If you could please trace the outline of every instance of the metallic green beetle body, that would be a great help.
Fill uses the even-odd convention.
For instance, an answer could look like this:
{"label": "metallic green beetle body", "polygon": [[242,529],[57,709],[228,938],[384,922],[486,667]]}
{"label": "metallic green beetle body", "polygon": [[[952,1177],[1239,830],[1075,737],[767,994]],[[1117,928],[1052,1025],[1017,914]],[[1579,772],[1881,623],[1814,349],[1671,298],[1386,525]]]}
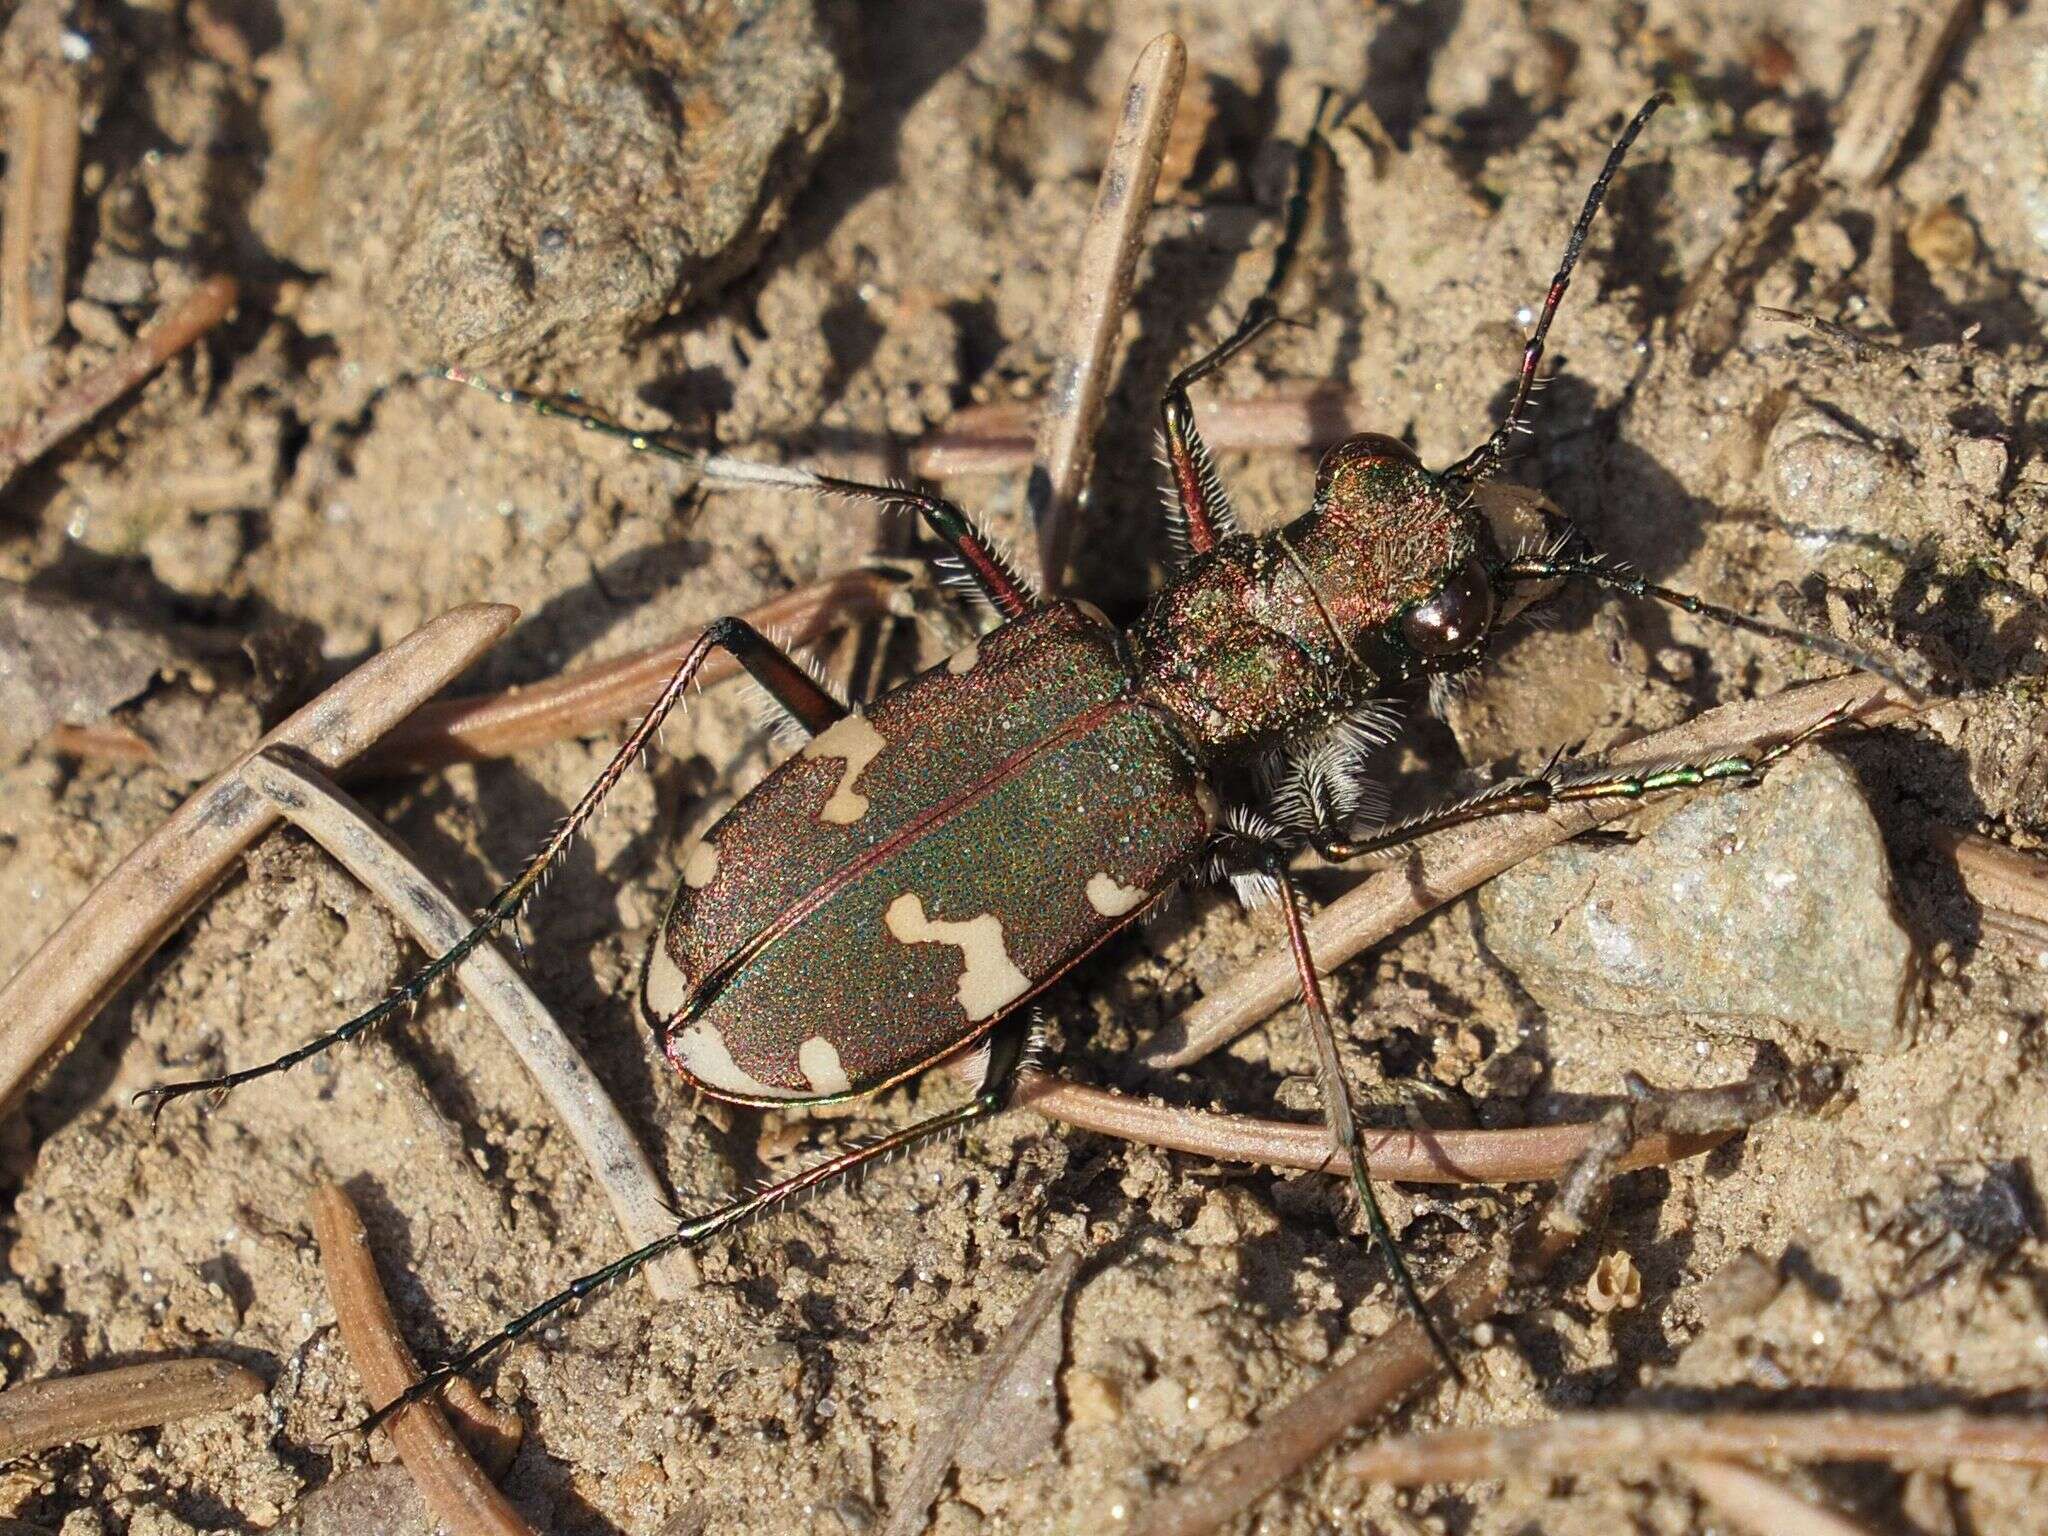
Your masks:
{"label": "metallic green beetle body", "polygon": [[715,1097],[751,1103],[813,1101],[872,1091],[972,1042],[1130,921],[1202,852],[1215,818],[1195,757],[1170,723],[1138,696],[1122,639],[1097,613],[1062,602],[1017,619],[817,736],[712,827],[691,851],[646,965],[642,1001],[672,1063]]}
{"label": "metallic green beetle body", "polygon": [[706,1093],[740,1103],[815,1102],[875,1091],[973,1043],[1129,922],[1201,859],[1218,827],[1210,768],[1293,737],[1370,700],[1412,668],[1394,623],[1492,545],[1480,513],[1456,503],[1398,442],[1364,436],[1325,456],[1316,506],[1282,531],[1230,538],[1188,564],[1126,635],[1089,607],[1061,601],[1035,609],[818,734],[694,843],[643,968],[642,1005],[672,1064]]}

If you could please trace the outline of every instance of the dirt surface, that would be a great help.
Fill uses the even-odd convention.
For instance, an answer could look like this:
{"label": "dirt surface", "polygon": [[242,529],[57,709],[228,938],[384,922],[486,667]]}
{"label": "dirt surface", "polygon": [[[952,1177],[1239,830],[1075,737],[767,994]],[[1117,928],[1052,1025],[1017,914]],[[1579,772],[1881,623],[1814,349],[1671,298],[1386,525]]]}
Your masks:
{"label": "dirt surface", "polygon": [[[2033,1401],[2048,1377],[2048,1278],[2032,1179],[2048,1150],[2048,956],[1986,932],[1931,837],[1977,827],[2033,848],[2048,840],[2048,459],[2039,419],[2048,384],[2048,16],[1994,0],[1965,28],[1877,188],[1839,186],[1816,168],[1879,32],[1861,7],[1807,0],[1571,5],[899,0],[836,11],[827,36],[846,96],[807,182],[780,162],[787,221],[719,296],[649,329],[648,283],[600,314],[555,296],[545,372],[500,337],[511,378],[580,391],[646,425],[802,457],[873,445],[1045,387],[1071,262],[1130,62],[1167,25],[1188,39],[1194,106],[1144,261],[1079,575],[1120,616],[1163,570],[1149,432],[1159,386],[1263,281],[1293,144],[1326,82],[1371,109],[1337,137],[1341,173],[1288,328],[1222,376],[1220,393],[1334,380],[1440,465],[1488,430],[1575,209],[1623,116],[1658,82],[1679,91],[1618,183],[1553,339],[1555,378],[1518,476],[1544,488],[1601,547],[1662,579],[1774,617],[1787,582],[1801,617],[1938,669],[1962,695],[1915,724],[1838,742],[1882,829],[1900,913],[1924,960],[1910,1045],[1849,1061],[1841,1093],[1707,1158],[1624,1182],[1609,1224],[1470,1356],[1471,1387],[1425,1394],[1405,1424],[1523,1421],[1571,1406],[1742,1400],[1763,1391],[1886,1405]],[[849,565],[877,543],[868,515],[771,494],[683,495],[687,473],[430,381],[439,343],[362,315],[405,312],[391,250],[332,228],[286,252],[251,209],[347,148],[287,131],[307,105],[302,43],[358,9],[335,0],[140,0],[79,18],[98,51],[62,375],[88,366],[167,295],[218,269],[246,284],[236,319],[5,493],[0,576],[215,642],[298,634],[330,676],[457,602],[515,602],[526,617],[468,686],[503,686],[636,646]],[[415,958],[388,916],[302,838],[278,834],[109,1008],[0,1136],[0,1356],[9,1382],[203,1348],[249,1363],[273,1390],[240,1412],[44,1453],[0,1471],[0,1516],[64,1536],[272,1530],[312,1493],[300,1530],[426,1529],[382,1448],[341,1434],[363,1411],[310,1243],[308,1193],[337,1180],[359,1199],[407,1336],[426,1354],[471,1338],[619,1248],[608,1208],[499,1037],[459,1003],[154,1133],[129,1095],[169,1075],[272,1056],[393,983]],[[945,1533],[1109,1531],[1204,1449],[1230,1441],[1398,1314],[1331,1181],[1219,1167],[1008,1116],[710,1249],[686,1305],[630,1285],[506,1358],[490,1385],[530,1426],[503,1484],[538,1528],[563,1533],[877,1530],[918,1438],[1062,1246],[1086,1249],[1042,1398],[964,1460],[932,1525]],[[690,1208],[958,1092],[937,1080],[810,1118],[693,1105],[628,1007],[628,984],[705,796],[746,786],[775,758],[747,699],[708,692],[647,774],[629,777],[530,917],[529,969]],[[1637,1072],[1670,1086],[1739,1080],[1766,1048],[1730,1029],[1539,1008],[1483,945],[1468,901],[1338,974],[1347,1063],[1370,1096],[1429,1085],[1486,1125],[1573,1117]],[[1462,765],[1535,765],[1556,744],[1604,745],[1837,666],[1645,608],[1572,598],[1508,643],[1440,720],[1422,711],[1383,765],[1401,808],[1433,802]],[[1050,1011],[1077,1074],[1183,1102],[1308,1117],[1313,1056],[1290,1014],[1164,1082],[1122,1064],[1134,1041],[1280,933],[1207,893],[1087,966]],[[0,974],[11,970],[188,788],[197,770],[40,754],[0,770]],[[1262,1532],[1695,1533],[1718,1528],[1683,1482],[1654,1472],[1400,1494],[1340,1488],[1324,1462],[1244,1525]],[[371,802],[467,901],[518,865],[612,750],[599,738],[375,789]],[[2043,1529],[2040,1476],[1985,1467],[1903,1476],[1870,1466],[1818,1473],[1813,1487],[1878,1530],[1938,1535]],[[1391,1194],[1425,1285],[1503,1228],[1533,1193]],[[1270,454],[1220,465],[1248,521],[1265,527],[1306,505],[1312,461]],[[354,187],[397,230],[433,190],[402,153]],[[951,486],[1019,545],[1023,484],[1014,475]],[[1586,1276],[1617,1251],[1642,1273],[1640,1307],[1596,1313]],[[1756,316],[1754,303],[1814,312],[1869,340],[1855,346]],[[937,642],[897,634],[895,665]],[[595,3],[556,24],[602,29]]]}

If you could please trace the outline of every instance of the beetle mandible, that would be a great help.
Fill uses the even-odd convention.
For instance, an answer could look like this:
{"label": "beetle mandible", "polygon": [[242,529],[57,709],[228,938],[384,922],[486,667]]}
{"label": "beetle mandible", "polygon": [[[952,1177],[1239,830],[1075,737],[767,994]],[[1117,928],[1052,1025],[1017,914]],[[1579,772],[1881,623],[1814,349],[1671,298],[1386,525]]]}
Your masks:
{"label": "beetle mandible", "polygon": [[[925,492],[686,451],[556,400],[485,385],[458,368],[442,375],[695,466],[709,483],[778,487],[912,508],[944,549],[943,574],[994,609],[998,627],[863,707],[849,707],[771,640],[734,617],[710,624],[637,726],[525,869],[497,893],[468,934],[374,1007],[272,1063],[147,1092],[153,1105],[283,1070],[411,1005],[518,911],[686,694],[713,648],[729,651],[807,741],[691,846],[641,969],[640,1004],[669,1062],[710,1097],[746,1105],[810,1105],[874,1093],[960,1053],[979,1050],[978,1086],[967,1101],[679,1223],[673,1232],[576,1281],[432,1373],[368,1421],[379,1423],[583,1297],[668,1251],[699,1245],[863,1164],[1001,1111],[1028,1048],[1028,1005],[1185,879],[1219,878],[1279,899],[1316,1053],[1326,1127],[1397,1285],[1454,1373],[1457,1367],[1393,1242],[1369,1179],[1288,860],[1309,846],[1330,860],[1352,860],[1463,821],[1575,799],[1630,797],[1757,775],[1778,752],[1567,779],[1546,771],[1494,796],[1350,837],[1363,797],[1362,757],[1389,736],[1387,698],[1407,685],[1472,667],[1504,621],[1570,580],[1591,583],[1890,674],[1855,649],[1648,582],[1596,554],[1554,513],[1532,532],[1529,500],[1491,482],[1526,423],[1547,336],[1594,218],[1627,151],[1666,97],[1644,103],[1616,141],[1574,224],[1498,427],[1447,470],[1429,471],[1401,440],[1367,433],[1337,444],[1320,461],[1312,506],[1286,526],[1256,537],[1238,530],[1198,428],[1187,391],[1279,321],[1279,295],[1307,227],[1310,133],[1268,284],[1230,335],[1172,379],[1161,402],[1161,431],[1184,564],[1124,630],[1082,601],[1043,599],[955,504]],[[1214,786],[1221,773],[1265,762],[1265,804],[1225,806]]]}

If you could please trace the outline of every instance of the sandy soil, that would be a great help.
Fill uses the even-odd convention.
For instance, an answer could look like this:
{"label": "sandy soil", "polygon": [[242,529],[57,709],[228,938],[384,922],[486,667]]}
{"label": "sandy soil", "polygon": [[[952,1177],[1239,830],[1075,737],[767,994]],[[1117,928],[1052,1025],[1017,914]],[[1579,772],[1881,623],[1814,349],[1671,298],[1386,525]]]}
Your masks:
{"label": "sandy soil", "polygon": [[[1340,380],[1438,464],[1487,430],[1570,219],[1621,117],[1658,81],[1681,90],[1618,187],[1554,337],[1557,378],[1519,476],[1545,488],[1603,547],[1659,577],[1768,614],[1788,582],[1847,634],[1925,657],[1969,693],[1916,726],[1841,743],[1882,825],[1902,913],[1927,959],[1912,1046],[1856,1062],[1824,1114],[1780,1118],[1714,1157],[1625,1182],[1609,1225],[1474,1358],[1474,1386],[1414,1403],[1408,1424],[1523,1420],[1566,1407],[1808,1388],[1814,1399],[1918,1405],[2038,1392],[2048,1374],[2048,1275],[2038,1232],[1976,1218],[2048,1155],[2048,958],[1986,935],[1930,841],[1941,827],[2048,838],[2048,464],[2040,432],[2048,322],[2048,21],[1992,2],[1955,48],[1890,180],[1869,191],[1814,178],[1730,244],[1817,151],[1873,38],[1860,7],[1804,0],[1552,5],[908,0],[839,17],[844,112],[779,232],[722,295],[625,343],[553,339],[540,383],[719,440],[813,453],[924,431],[968,403],[1029,397],[1044,387],[1071,260],[1129,61],[1168,24],[1189,40],[1200,142],[1157,220],[1097,471],[1083,585],[1122,615],[1162,571],[1149,436],[1158,387],[1262,282],[1291,149],[1321,82],[1362,97],[1390,142],[1352,137],[1292,327],[1217,386],[1249,395],[1276,379]],[[470,686],[544,678],[847,566],[876,543],[867,517],[770,495],[678,496],[682,473],[411,374],[433,356],[364,316],[379,272],[342,248],[324,270],[287,262],[248,211],[307,166],[269,163],[307,83],[289,43],[341,5],[150,1],[97,15],[114,70],[87,153],[82,249],[140,252],[155,284],[225,267],[249,286],[235,321],[11,490],[0,524],[0,574],[223,640],[291,635],[331,675],[454,603],[492,598],[526,615]],[[492,1388],[530,1427],[504,1485],[539,1527],[565,1533],[877,1529],[916,1441],[1061,1245],[1089,1252],[1047,1367],[1054,1386],[966,1459],[932,1527],[945,1533],[1105,1530],[1204,1448],[1230,1441],[1397,1312],[1330,1186],[1131,1148],[1010,1116],[709,1251],[687,1306],[630,1286],[505,1360]],[[337,1436],[362,1410],[310,1243],[307,1194],[331,1179],[357,1195],[409,1338],[425,1353],[469,1338],[615,1250],[618,1234],[579,1160],[486,1022],[447,1000],[380,1040],[151,1131],[128,1097],[167,1075],[274,1054],[391,984],[415,958],[388,916],[301,838],[278,835],[117,1000],[1,1137],[0,1359],[9,1382],[179,1351],[223,1350],[274,1383],[267,1399],[230,1415],[54,1451],[0,1471],[0,1514],[64,1536],[270,1530],[323,1484],[367,1500],[383,1450]],[[628,1008],[625,991],[702,798],[750,783],[773,759],[746,700],[708,693],[649,774],[630,778],[531,916],[529,969],[690,1206],[949,1096],[942,1081],[809,1119],[716,1111],[681,1092]],[[1342,972],[1334,988],[1360,1083],[1445,1089],[1490,1124],[1563,1117],[1635,1071],[1675,1086],[1741,1078],[1759,1045],[1678,1017],[1652,1028],[1539,1009],[1480,943],[1466,902]],[[1536,763],[1556,743],[1602,745],[1833,667],[1641,609],[1577,603],[1505,647],[1470,692],[1386,757],[1401,806],[1427,804],[1461,764]],[[1172,1080],[1140,1077],[1123,1058],[1154,1024],[1279,934],[1207,895],[1089,966],[1051,1009],[1077,1073],[1185,1102],[1308,1115],[1310,1052],[1288,1015]],[[177,799],[195,772],[36,755],[0,772],[0,971],[10,970]],[[1713,1529],[1684,1484],[1654,1473],[1400,1495],[1339,1489],[1323,1468],[1264,1505],[1247,1529],[1577,1533]],[[378,789],[374,805],[469,900],[512,870],[611,750],[597,738]],[[2040,1477],[1983,1469],[1907,1476],[1861,1467],[1814,1480],[1876,1530],[1936,1534],[2043,1529]],[[1502,1189],[1406,1200],[1406,1245],[1427,1283],[1533,1198]],[[1313,464],[1285,454],[1222,463],[1246,519],[1264,527],[1304,505]],[[1583,1300],[1593,1260],[1618,1250],[1644,1274],[1640,1308],[1599,1316]],[[1752,302],[1816,311],[1888,345],[1850,352],[1754,317]],[[951,488],[1021,544],[1021,482],[992,476]],[[1708,1283],[1751,1252],[1778,1278],[1731,1310]],[[218,687],[231,741],[276,699]]]}

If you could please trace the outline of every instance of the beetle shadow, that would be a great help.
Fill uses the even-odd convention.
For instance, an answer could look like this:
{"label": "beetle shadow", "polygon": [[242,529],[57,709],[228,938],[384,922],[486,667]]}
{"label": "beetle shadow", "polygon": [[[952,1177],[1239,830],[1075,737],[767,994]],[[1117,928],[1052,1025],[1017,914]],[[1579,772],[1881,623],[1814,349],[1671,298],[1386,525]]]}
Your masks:
{"label": "beetle shadow", "polygon": [[902,129],[915,106],[980,45],[987,31],[986,6],[979,0],[893,0],[890,4],[862,6],[858,26],[844,29],[835,41],[849,92],[839,123],[769,252],[768,268],[781,268],[818,247],[853,209],[875,191],[909,174],[902,157]]}
{"label": "beetle shadow", "polygon": [[1433,68],[1464,14],[1464,0],[1414,0],[1393,10],[1376,30],[1367,48],[1365,77],[1359,93],[1400,148],[1406,150],[1429,109],[1428,90]]}
{"label": "beetle shadow", "polygon": [[[463,693],[530,684],[560,671],[565,656],[584,654],[620,628],[655,608],[674,607],[682,579],[708,562],[712,546],[706,538],[684,533],[591,564],[586,578],[549,596],[521,616],[513,628],[463,675]],[[694,616],[705,621],[715,614]]]}

